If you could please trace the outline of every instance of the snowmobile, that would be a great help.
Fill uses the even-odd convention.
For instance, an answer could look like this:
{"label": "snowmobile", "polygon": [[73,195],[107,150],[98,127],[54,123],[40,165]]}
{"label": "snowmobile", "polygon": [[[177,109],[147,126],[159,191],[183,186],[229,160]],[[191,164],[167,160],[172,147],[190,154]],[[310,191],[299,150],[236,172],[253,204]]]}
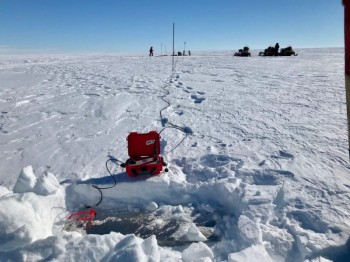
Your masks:
{"label": "snowmobile", "polygon": [[263,51],[265,52],[259,52],[259,56],[274,56],[276,55],[275,48],[275,47],[270,46]]}
{"label": "snowmobile", "polygon": [[234,56],[248,57],[252,56],[251,55],[249,48],[250,47],[245,46],[243,49],[239,49],[239,51],[235,53],[234,52]]}
{"label": "snowmobile", "polygon": [[276,52],[276,51],[275,47],[271,46],[268,47],[268,48],[263,51],[265,52],[259,52],[259,56],[292,56],[292,55],[296,56],[299,54],[296,54],[294,50],[293,50],[291,46],[286,47],[281,49],[281,52]]}
{"label": "snowmobile", "polygon": [[282,48],[280,54],[279,52],[279,56],[292,56],[292,55],[296,56],[299,54],[295,53],[295,51],[291,48],[293,47],[289,46],[285,48]]}

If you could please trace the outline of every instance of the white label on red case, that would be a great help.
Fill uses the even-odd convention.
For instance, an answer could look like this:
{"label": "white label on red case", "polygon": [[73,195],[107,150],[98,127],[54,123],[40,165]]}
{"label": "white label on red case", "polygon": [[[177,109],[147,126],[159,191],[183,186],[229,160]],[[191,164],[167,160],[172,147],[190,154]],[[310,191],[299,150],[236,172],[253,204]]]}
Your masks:
{"label": "white label on red case", "polygon": [[147,146],[155,143],[155,140],[147,140],[146,143]]}

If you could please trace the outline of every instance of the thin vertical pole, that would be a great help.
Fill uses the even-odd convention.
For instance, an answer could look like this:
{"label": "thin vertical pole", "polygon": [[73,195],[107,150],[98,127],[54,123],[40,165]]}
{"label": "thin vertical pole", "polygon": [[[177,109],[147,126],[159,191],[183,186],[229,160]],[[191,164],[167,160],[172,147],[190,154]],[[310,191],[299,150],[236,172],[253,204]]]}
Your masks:
{"label": "thin vertical pole", "polygon": [[347,109],[348,129],[348,139],[349,145],[348,149],[349,153],[349,159],[350,157],[350,0],[343,0],[344,10],[344,29],[345,51],[345,81],[346,97]]}
{"label": "thin vertical pole", "polygon": [[161,43],[161,57],[162,55],[163,49],[162,45],[162,41]]}
{"label": "thin vertical pole", "polygon": [[172,71],[176,70],[175,69],[174,67],[175,67],[174,63],[175,49],[174,45],[175,39],[175,23],[173,23],[173,47],[172,62]]}

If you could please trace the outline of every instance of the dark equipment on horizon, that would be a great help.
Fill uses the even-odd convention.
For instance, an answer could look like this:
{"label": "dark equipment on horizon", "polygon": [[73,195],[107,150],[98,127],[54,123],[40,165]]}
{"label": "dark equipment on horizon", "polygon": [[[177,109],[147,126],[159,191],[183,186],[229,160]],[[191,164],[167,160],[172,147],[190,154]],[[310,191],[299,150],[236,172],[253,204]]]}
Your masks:
{"label": "dark equipment on horizon", "polygon": [[285,48],[281,48],[281,51],[279,52],[277,51],[276,53],[276,48],[272,46],[270,46],[263,51],[265,52],[259,52],[259,56],[296,56],[299,54],[295,53],[295,52],[291,46],[289,46]]}
{"label": "dark equipment on horizon", "polygon": [[250,57],[251,55],[250,50],[248,46],[244,46],[243,49],[239,49],[239,51],[235,53],[234,52],[234,56],[246,57]]}

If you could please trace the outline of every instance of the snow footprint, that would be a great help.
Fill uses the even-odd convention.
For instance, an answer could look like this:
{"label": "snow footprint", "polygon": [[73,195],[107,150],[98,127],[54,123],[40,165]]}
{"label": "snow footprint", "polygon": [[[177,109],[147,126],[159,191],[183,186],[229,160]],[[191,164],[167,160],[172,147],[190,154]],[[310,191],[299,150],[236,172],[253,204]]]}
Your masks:
{"label": "snow footprint", "polygon": [[194,101],[194,103],[199,104],[203,102],[206,98],[197,96],[198,95],[195,94],[191,95],[191,97]]}
{"label": "snow footprint", "polygon": [[274,162],[292,162],[294,159],[294,155],[284,150],[278,150],[280,151],[276,152],[269,157],[269,158],[264,160],[259,163],[259,166],[266,166]]}
{"label": "snow footprint", "polygon": [[200,159],[188,158],[183,158],[175,160],[175,164],[181,168],[183,173],[187,175],[187,181],[191,183],[195,183],[208,181],[213,179],[217,179],[215,180],[231,177],[235,177],[235,173],[243,164],[243,160],[233,158],[229,156],[221,154],[210,154],[202,156]]}

